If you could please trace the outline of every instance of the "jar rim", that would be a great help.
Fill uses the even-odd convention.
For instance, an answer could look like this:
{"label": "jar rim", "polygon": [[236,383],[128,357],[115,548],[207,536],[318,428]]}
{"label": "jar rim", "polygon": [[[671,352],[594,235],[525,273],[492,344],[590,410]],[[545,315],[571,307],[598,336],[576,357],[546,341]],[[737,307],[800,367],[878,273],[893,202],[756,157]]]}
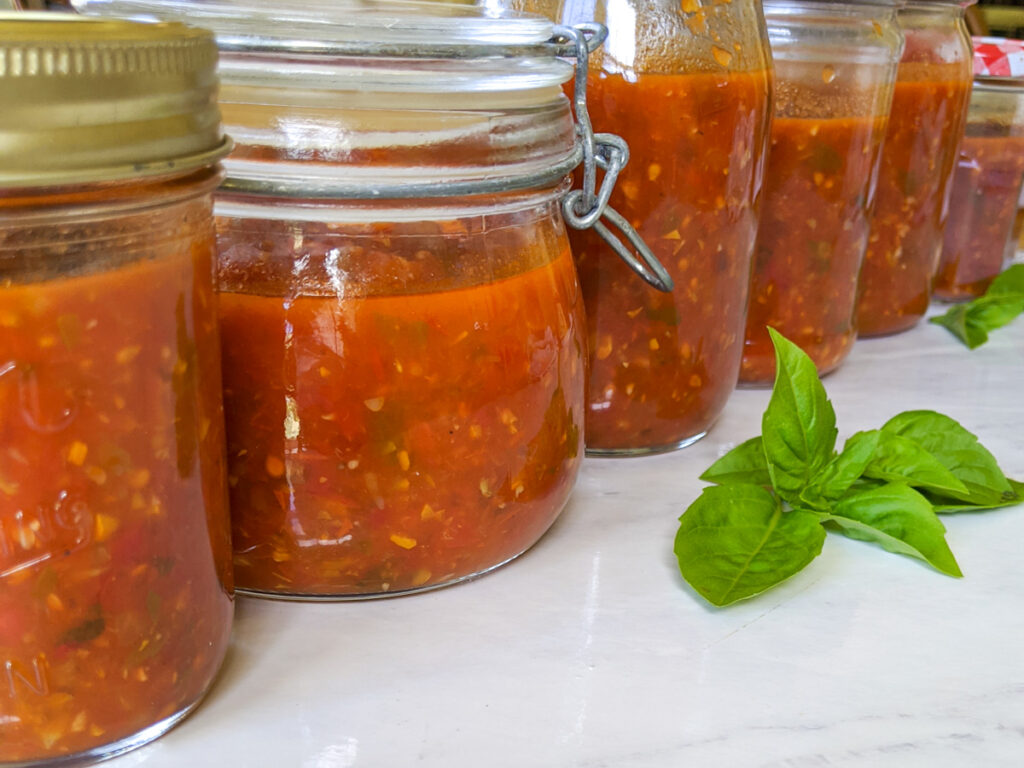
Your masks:
{"label": "jar rim", "polygon": [[436,57],[439,39],[455,55],[461,47],[482,51],[541,45],[551,39],[554,23],[542,16],[471,5],[404,0],[378,0],[370,5],[352,0],[278,0],[271,6],[247,0],[72,0],[76,9],[90,14],[185,20],[213,31],[222,49],[283,53],[302,52],[338,53],[338,49],[371,53],[379,47],[402,52],[407,56]]}

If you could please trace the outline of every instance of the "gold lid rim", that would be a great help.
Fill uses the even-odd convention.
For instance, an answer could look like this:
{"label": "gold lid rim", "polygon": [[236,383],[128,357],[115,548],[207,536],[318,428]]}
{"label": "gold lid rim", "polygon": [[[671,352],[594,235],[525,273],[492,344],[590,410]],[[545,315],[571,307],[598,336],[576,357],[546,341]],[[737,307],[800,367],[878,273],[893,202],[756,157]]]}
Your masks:
{"label": "gold lid rim", "polygon": [[22,189],[136,180],[174,174],[186,174],[217,163],[229,154],[235,146],[230,136],[224,136],[222,142],[215,148],[184,156],[148,162],[97,168],[88,168],[77,170],[56,169],[44,171],[5,173],[0,169],[0,189]]}

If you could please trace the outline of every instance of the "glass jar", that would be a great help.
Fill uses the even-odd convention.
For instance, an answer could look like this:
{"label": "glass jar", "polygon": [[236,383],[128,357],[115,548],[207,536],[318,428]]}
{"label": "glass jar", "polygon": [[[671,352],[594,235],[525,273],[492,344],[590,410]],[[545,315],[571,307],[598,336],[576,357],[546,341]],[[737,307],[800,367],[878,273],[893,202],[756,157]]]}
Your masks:
{"label": "glass jar", "polygon": [[548,529],[566,503],[582,460],[585,369],[583,304],[561,214],[567,178],[582,155],[563,84],[573,76],[550,21],[451,4],[340,4],[332,1],[276,10],[254,3],[222,3],[207,17],[203,3],[160,4],[215,28],[221,43],[221,105],[228,131],[238,142],[216,203],[227,435],[237,585],[243,591],[276,597],[336,599],[400,594],[447,585],[487,572],[524,552]]}
{"label": "glass jar", "polygon": [[862,336],[879,336],[913,328],[927,310],[942,245],[951,180],[964,125],[971,83],[971,46],[964,22],[964,10],[972,0],[910,0],[897,14],[906,42],[899,68],[882,156],[875,210],[863,269],[857,313],[858,333]]}
{"label": "glass jar", "polygon": [[177,25],[152,25],[27,14],[0,14],[0,298],[0,764],[43,765],[109,757],[155,739],[195,707],[217,673],[227,647],[233,603],[214,270],[213,191],[221,179],[217,160],[227,152],[214,99],[216,51],[211,35]]}
{"label": "glass jar", "polygon": [[[610,29],[605,46],[590,57],[589,110],[596,130],[611,130],[625,138],[632,152],[610,202],[635,227],[673,277],[675,291],[663,294],[631,278],[612,251],[592,232],[570,232],[587,310],[590,367],[586,424],[587,452],[596,455],[644,454],[683,447],[702,437],[720,414],[736,383],[742,352],[747,297],[770,116],[770,59],[760,4],[751,0],[707,4],[694,0],[629,0],[596,4],[592,14]],[[592,12],[566,3],[563,18],[569,24]]]}
{"label": "glass jar", "polygon": [[763,4],[775,68],[776,90],[764,198],[756,246],[740,381],[747,384],[770,385],[775,377],[775,354],[767,328],[772,326],[800,346],[814,361],[821,375],[834,369],[846,358],[856,337],[855,315],[858,279],[868,238],[881,148],[903,39],[895,21],[896,3],[868,3],[768,0]]}
{"label": "glass jar", "polygon": [[965,130],[953,179],[949,213],[940,265],[934,287],[935,296],[948,301],[966,300],[982,295],[990,283],[1015,256],[1017,241],[1012,235],[1024,171],[1024,63],[1024,42],[994,38],[974,38],[975,77]]}

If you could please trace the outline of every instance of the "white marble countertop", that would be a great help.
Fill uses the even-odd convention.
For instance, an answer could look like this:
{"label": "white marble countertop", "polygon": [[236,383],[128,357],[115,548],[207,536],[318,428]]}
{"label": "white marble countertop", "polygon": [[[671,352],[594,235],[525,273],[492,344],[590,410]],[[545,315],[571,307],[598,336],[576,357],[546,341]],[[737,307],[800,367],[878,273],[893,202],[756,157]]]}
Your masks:
{"label": "white marble countertop", "polygon": [[[106,765],[153,768],[217,766],[327,768],[479,767],[773,766],[786,767],[1024,766],[1024,507],[943,518],[965,579],[946,577],[919,562],[830,534],[821,557],[779,589],[720,611],[703,603],[679,577],[671,549],[678,517],[703,487],[697,476],[727,447],[757,433],[768,391],[738,391],[709,437],[682,452],[643,459],[587,460],[574,496],[552,531],[523,558],[475,582],[412,597],[361,603],[296,604],[240,599],[232,649],[218,684],[198,712],[160,741]],[[1024,319],[994,334],[989,344],[971,353],[942,328],[926,324],[898,337],[859,342],[844,367],[825,382],[838,414],[840,442],[856,430],[875,427],[902,409],[931,408],[950,414],[979,436],[1010,476],[1024,479]]]}

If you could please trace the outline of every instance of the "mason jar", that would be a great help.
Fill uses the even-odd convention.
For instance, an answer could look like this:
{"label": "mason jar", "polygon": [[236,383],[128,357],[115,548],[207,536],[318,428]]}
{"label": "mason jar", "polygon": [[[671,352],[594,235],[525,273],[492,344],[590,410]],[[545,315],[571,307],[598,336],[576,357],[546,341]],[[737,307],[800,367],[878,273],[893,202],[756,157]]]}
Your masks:
{"label": "mason jar", "polygon": [[587,452],[596,455],[632,455],[671,450],[693,443],[709,431],[735,387],[742,355],[747,298],[770,118],[771,64],[760,3],[750,0],[706,4],[694,0],[604,0],[588,4],[564,4],[563,21],[570,24],[592,17],[609,28],[608,42],[591,56],[588,92],[594,129],[612,131],[627,139],[631,160],[620,175],[610,203],[641,233],[676,284],[672,293],[662,293],[634,279],[596,232],[569,233],[584,292],[590,365],[586,419]]}
{"label": "mason jar", "polygon": [[949,214],[940,264],[934,287],[935,296],[946,301],[968,300],[984,294],[991,281],[1013,260],[1018,240],[1013,236],[1024,166],[1024,42],[998,38],[974,38],[974,82],[965,130],[953,179]]}
{"label": "mason jar", "polygon": [[874,216],[862,273],[857,315],[858,331],[861,336],[887,335],[910,329],[923,317],[929,305],[934,277],[937,269],[948,210],[950,184],[963,131],[971,85],[971,45],[964,21],[964,10],[973,0],[909,0],[897,15],[906,40],[894,91],[891,115],[884,144]]}
{"label": "mason jar", "polygon": [[350,598],[401,594],[455,583],[488,571],[520,555],[543,535],[565,505],[583,458],[585,361],[583,302],[561,214],[571,172],[587,154],[594,177],[592,134],[576,128],[562,87],[574,74],[565,56],[586,55],[598,31],[557,30],[548,19],[451,4],[384,3],[340,9],[331,1],[279,9],[257,3],[134,3],[115,7],[177,13],[214,28],[221,43],[221,108],[236,145],[217,202],[220,307],[235,572],[240,591],[293,598]]}
{"label": "mason jar", "polygon": [[756,247],[740,381],[750,385],[771,385],[775,375],[775,354],[767,328],[772,326],[808,353],[821,375],[834,369],[848,356],[856,337],[855,316],[858,280],[867,243],[881,149],[892,99],[893,85],[903,40],[895,19],[897,3],[802,0],[766,0],[764,7],[775,68],[776,90],[764,198]]}
{"label": "mason jar", "polygon": [[215,238],[211,197],[221,177],[218,161],[227,151],[216,105],[216,49],[211,35],[178,25],[89,20],[63,14],[0,14],[0,377],[0,765],[48,765],[107,758],[156,738],[195,707],[216,675],[227,648],[233,605],[217,314],[214,287]]}

